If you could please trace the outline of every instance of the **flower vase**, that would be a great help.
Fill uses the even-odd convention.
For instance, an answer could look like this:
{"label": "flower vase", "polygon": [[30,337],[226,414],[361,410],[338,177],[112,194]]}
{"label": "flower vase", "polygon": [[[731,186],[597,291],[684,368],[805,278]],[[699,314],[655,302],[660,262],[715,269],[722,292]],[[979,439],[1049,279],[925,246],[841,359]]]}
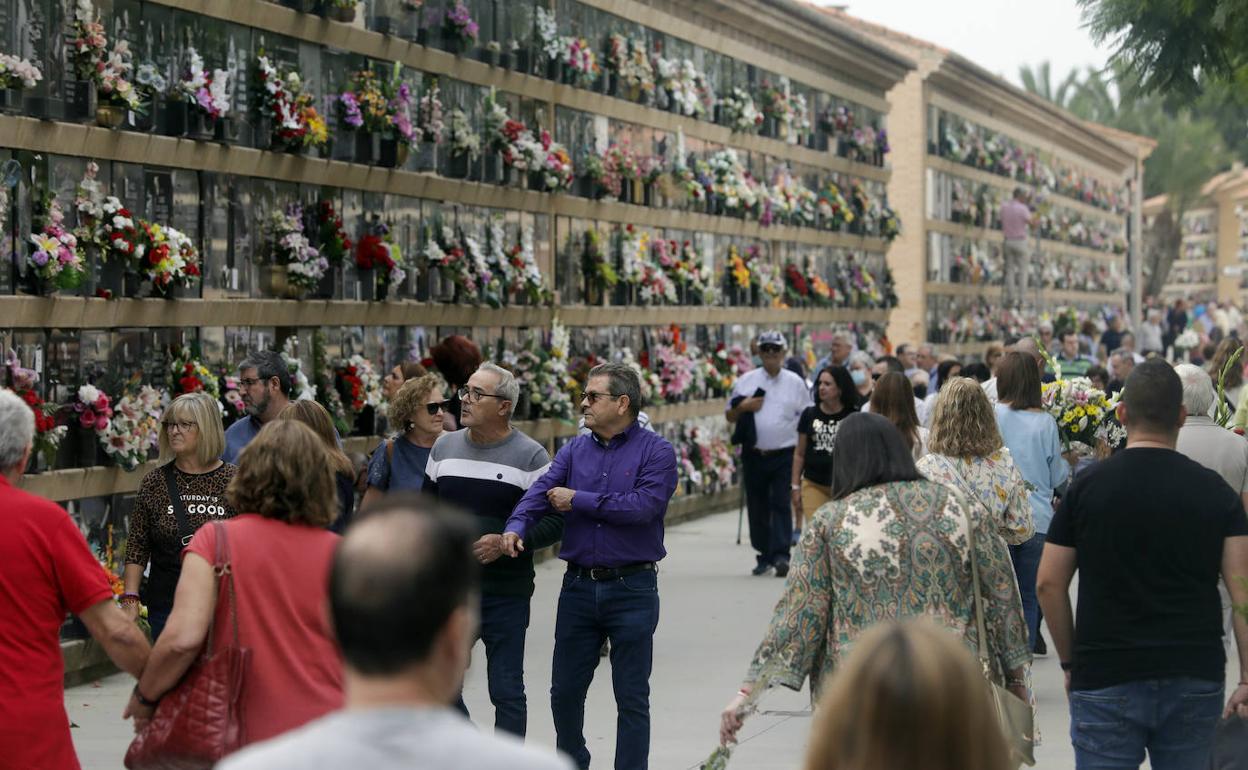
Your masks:
{"label": "flower vase", "polygon": [[378,283],[377,271],[373,268],[367,269],[358,269],[357,288],[357,297],[359,301],[371,302],[378,299]]}
{"label": "flower vase", "polygon": [[319,299],[336,299],[341,295],[342,269],[340,266],[330,265],[323,274],[317,287],[312,294],[313,297]]}
{"label": "flower vase", "polygon": [[612,97],[617,97],[619,92],[619,78],[617,74],[613,72],[603,76],[600,81],[601,86],[605,95]]}
{"label": "flower vase", "polygon": [[492,67],[498,66],[499,55],[499,51],[487,45],[481,47],[478,51],[478,57],[480,61]]}
{"label": "flower vase", "polygon": [[128,112],[127,108],[112,104],[98,104],[96,111],[96,122],[98,126],[112,130],[118,129],[125,123]]}
{"label": "flower vase", "polygon": [[435,171],[437,167],[437,145],[433,142],[422,142],[417,146],[416,159],[416,171],[427,172]]}
{"label": "flower vase", "polygon": [[814,149],[821,152],[828,152],[829,150],[830,142],[828,134],[824,131],[817,131],[814,135],[816,140]]}
{"label": "flower vase", "polygon": [[387,168],[401,168],[406,164],[409,154],[409,149],[407,144],[396,139],[390,138],[381,138],[379,144],[378,165]]}
{"label": "flower vase", "polygon": [[355,163],[374,165],[378,163],[381,153],[381,138],[376,134],[364,131],[354,131],[355,138],[353,159]]}
{"label": "flower vase", "polygon": [[281,4],[298,12],[305,13],[311,13],[315,8],[316,0],[281,0]]}
{"label": "flower vase", "polygon": [[500,153],[494,152],[488,152],[482,155],[482,182],[489,184],[500,184],[504,175],[504,166],[503,157]]}
{"label": "flower vase", "polygon": [[65,119],[73,121],[82,122],[95,120],[98,106],[98,94],[96,84],[92,81],[76,80],[69,83],[69,95],[66,106],[67,114]]}
{"label": "flower vase", "polygon": [[170,134],[176,136],[182,136],[195,140],[207,140],[213,137],[215,120],[201,110],[193,108],[190,104],[182,100],[172,100],[167,107],[169,119],[167,123]]}
{"label": "flower vase", "polygon": [[750,298],[749,305],[756,308],[762,307],[764,306],[763,297],[763,293],[760,286],[758,284],[752,283],[750,289]]}
{"label": "flower vase", "polygon": [[532,49],[525,47],[515,50],[514,63],[515,71],[525,74],[532,74],[533,58]]}
{"label": "flower vase", "polygon": [[98,277],[96,281],[96,289],[105,291],[113,298],[130,298],[137,297],[141,288],[140,278],[137,272],[128,269],[119,258],[99,260],[98,265]]}
{"label": "flower vase", "polygon": [[458,36],[448,35],[444,34],[441,42],[441,46],[443,50],[453,55],[461,56],[466,49],[466,42]]}
{"label": "flower vase", "polygon": [[301,299],[307,290],[290,281],[288,265],[269,265],[259,265],[259,284],[261,291],[265,296],[282,299]]}
{"label": "flower vase", "polygon": [[71,412],[68,418],[70,422],[68,431],[64,437],[58,451],[58,467],[67,468],[86,468],[102,464],[99,455],[103,454],[99,446],[99,441],[94,428],[84,428],[77,420],[77,416]]}
{"label": "flower vase", "polygon": [[950,267],[950,282],[955,283],[960,283],[962,278],[960,265],[955,264]]}
{"label": "flower vase", "polygon": [[642,206],[651,207],[655,205],[655,185],[652,183],[642,183]]}
{"label": "flower vase", "polygon": [[452,154],[448,159],[446,177],[454,179],[467,179],[469,172],[469,167],[471,164],[470,156],[466,153]]}
{"label": "flower vase", "polygon": [[528,190],[541,192],[545,190],[545,180],[543,172],[534,171],[530,171],[528,175]]}
{"label": "flower vase", "polygon": [[555,82],[562,82],[563,78],[563,62],[557,59],[548,59],[546,63],[546,78]]}
{"label": "flower vase", "polygon": [[632,190],[634,185],[634,181],[630,179],[621,179],[621,191],[619,197],[620,202],[629,203],[632,199]]}
{"label": "flower vase", "polygon": [[452,275],[445,269],[439,268],[431,271],[430,278],[431,285],[430,292],[431,300],[443,303],[451,303],[455,300],[457,288]]}
{"label": "flower vase", "polygon": [[598,306],[604,304],[604,293],[600,284],[590,276],[586,274],[585,278],[584,295],[584,301],[587,306]]}
{"label": "flower vase", "polygon": [[0,112],[11,113],[19,113],[22,111],[23,97],[22,90],[9,88],[10,89],[0,89]]}
{"label": "flower vase", "polygon": [[375,16],[372,25],[372,30],[388,36],[399,36],[400,28],[399,22],[394,17],[386,16]]}
{"label": "flower vase", "polygon": [[416,44],[423,46],[429,46],[429,28],[421,26],[416,30],[415,39]]}
{"label": "flower vase", "polygon": [[768,116],[764,118],[760,133],[762,136],[770,138],[776,138],[778,135],[778,122],[776,118]]}
{"label": "flower vase", "polygon": [[500,51],[497,56],[498,60],[496,66],[505,70],[511,70],[513,67],[513,54],[509,51]]}
{"label": "flower vase", "polygon": [[324,16],[328,19],[335,21],[340,21],[344,24],[349,24],[356,19],[356,6],[343,7],[340,5],[335,5],[331,3],[324,10]]}
{"label": "flower vase", "polygon": [[241,138],[241,128],[240,121],[231,117],[223,117],[216,120],[212,132],[212,138],[219,143],[229,145],[233,145],[238,144]]}

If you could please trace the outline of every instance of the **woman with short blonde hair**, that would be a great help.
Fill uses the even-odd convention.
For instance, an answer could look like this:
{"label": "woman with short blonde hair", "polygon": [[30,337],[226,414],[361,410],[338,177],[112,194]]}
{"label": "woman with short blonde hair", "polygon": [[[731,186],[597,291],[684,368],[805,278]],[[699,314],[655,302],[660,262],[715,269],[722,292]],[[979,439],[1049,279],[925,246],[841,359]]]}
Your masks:
{"label": "woman with short blonde hair", "polygon": [[388,491],[405,490],[419,492],[423,487],[425,477],[424,473],[433,444],[443,431],[444,419],[448,402],[444,400],[445,382],[438,374],[429,374],[405,382],[391,402],[390,419],[395,435],[378,445],[369,461],[368,486],[361,504],[361,509]]}
{"label": "woman with short blonde hair", "polygon": [[196,531],[209,521],[234,517],[236,511],[226,498],[226,490],[238,468],[219,459],[225,447],[221,413],[217,400],[202,391],[179,395],[163,412],[158,435],[162,466],[146,474],[142,481],[130,516],[124,568],[124,592],[121,598],[122,607],[132,619],[138,619],[143,603],[147,605],[153,640],[160,636],[173,605],[174,591],[180,575],[182,549]]}
{"label": "woman with short blonde hair", "polygon": [[[199,655],[213,627],[218,640],[237,632],[237,644],[250,654],[241,688],[242,733],[247,744],[263,741],[296,728],[343,706],[343,680],[340,660],[325,611],[330,564],[339,536],[325,529],[335,513],[333,476],[322,437],[297,419],[279,419],[265,425],[239,455],[239,469],[226,494],[241,514],[228,522],[201,528],[186,550],[174,608],[163,637],[155,645],[125,713],[138,719],[150,719],[153,704],[175,687]],[[227,599],[219,602],[215,570],[219,544],[227,553],[233,583]]]}
{"label": "woman with short blonde hair", "polygon": [[926,770],[1012,770],[1010,755],[984,678],[966,643],[929,619],[881,623],[860,637],[840,668],[831,675],[814,716],[804,770],[873,770],[922,768]]}
{"label": "woman with short blonde hair", "polygon": [[323,406],[316,401],[304,399],[291,402],[278,415],[278,419],[297,420],[312,429],[321,440],[327,454],[330,467],[334,473],[337,491],[338,511],[330,529],[341,534],[350,522],[355,504],[354,465],[341,449],[331,416]]}

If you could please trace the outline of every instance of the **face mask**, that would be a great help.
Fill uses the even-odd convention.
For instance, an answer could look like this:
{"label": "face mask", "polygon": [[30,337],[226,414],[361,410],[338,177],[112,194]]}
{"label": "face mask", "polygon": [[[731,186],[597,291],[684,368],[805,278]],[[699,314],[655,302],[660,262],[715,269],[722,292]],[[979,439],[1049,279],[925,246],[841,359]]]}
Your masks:
{"label": "face mask", "polygon": [[866,373],[861,370],[853,370],[851,373],[851,378],[856,386],[860,386],[864,384],[866,380]]}
{"label": "face mask", "polygon": [[919,385],[914,388],[915,397],[921,400],[925,398],[927,394],[927,385]]}

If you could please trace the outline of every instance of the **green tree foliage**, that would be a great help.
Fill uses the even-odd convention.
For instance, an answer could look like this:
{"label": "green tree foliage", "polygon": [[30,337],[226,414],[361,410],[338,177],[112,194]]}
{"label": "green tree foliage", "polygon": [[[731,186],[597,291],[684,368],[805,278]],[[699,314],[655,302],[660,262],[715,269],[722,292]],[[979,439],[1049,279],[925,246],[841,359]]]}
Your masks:
{"label": "green tree foliage", "polygon": [[1140,75],[1139,86],[1146,92],[1194,96],[1202,90],[1202,80],[1234,81],[1248,72],[1248,4],[1241,0],[1079,0],[1090,33],[1097,43],[1111,42],[1115,46],[1113,64]]}

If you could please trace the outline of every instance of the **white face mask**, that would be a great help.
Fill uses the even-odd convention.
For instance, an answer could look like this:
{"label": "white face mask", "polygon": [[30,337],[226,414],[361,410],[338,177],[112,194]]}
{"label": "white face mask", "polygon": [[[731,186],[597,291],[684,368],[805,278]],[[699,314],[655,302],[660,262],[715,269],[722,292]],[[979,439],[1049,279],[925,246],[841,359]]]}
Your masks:
{"label": "white face mask", "polygon": [[851,377],[855,385],[856,386],[860,386],[866,382],[866,372],[860,369],[851,371]]}

